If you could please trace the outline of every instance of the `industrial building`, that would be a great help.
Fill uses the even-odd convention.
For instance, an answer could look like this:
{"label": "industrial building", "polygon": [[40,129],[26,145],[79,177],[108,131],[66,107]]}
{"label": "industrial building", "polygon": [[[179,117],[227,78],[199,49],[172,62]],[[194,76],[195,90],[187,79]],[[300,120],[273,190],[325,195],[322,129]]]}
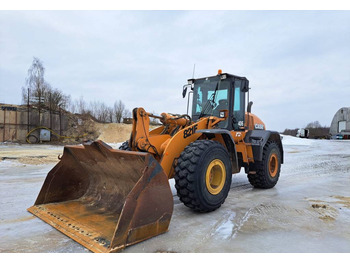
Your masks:
{"label": "industrial building", "polygon": [[332,138],[339,139],[350,139],[350,107],[342,107],[335,114],[331,123],[330,129],[330,133],[332,136]]}

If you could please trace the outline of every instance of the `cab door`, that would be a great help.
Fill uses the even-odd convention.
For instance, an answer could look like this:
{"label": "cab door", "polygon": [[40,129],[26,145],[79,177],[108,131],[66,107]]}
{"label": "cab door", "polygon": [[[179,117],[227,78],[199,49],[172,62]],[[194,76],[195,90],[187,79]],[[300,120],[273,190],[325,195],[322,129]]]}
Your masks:
{"label": "cab door", "polygon": [[241,79],[235,78],[233,82],[233,93],[232,114],[232,124],[233,130],[237,131],[240,130],[244,129],[245,115],[245,100],[246,90],[248,90],[247,81],[243,79]]}

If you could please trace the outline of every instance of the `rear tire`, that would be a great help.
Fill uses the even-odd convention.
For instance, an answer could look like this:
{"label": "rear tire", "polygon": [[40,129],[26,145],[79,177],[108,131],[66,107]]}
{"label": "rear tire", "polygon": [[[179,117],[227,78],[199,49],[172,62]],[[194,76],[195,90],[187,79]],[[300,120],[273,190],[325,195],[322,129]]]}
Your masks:
{"label": "rear tire", "polygon": [[273,141],[268,141],[264,147],[262,161],[256,162],[255,165],[256,174],[248,174],[248,179],[251,185],[257,188],[267,189],[272,188],[276,185],[280,175],[281,159],[281,153],[279,148],[277,144]]}
{"label": "rear tire", "polygon": [[225,147],[218,142],[210,140],[197,140],[186,147],[179,157],[177,165],[175,169],[175,187],[181,202],[182,202],[188,207],[199,212],[208,212],[213,211],[221,206],[224,202],[230,189],[232,176],[231,161],[228,153]]}

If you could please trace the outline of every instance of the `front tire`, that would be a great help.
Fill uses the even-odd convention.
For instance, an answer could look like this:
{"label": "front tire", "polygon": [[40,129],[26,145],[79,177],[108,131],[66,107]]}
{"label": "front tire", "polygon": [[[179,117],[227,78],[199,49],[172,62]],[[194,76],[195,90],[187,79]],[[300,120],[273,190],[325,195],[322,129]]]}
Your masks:
{"label": "front tire", "polygon": [[256,162],[255,165],[256,172],[252,174],[248,174],[248,179],[251,185],[256,188],[267,189],[272,188],[276,185],[280,175],[281,159],[281,153],[279,148],[277,144],[273,141],[269,141],[264,147],[262,161]]}
{"label": "front tire", "polygon": [[123,142],[119,148],[119,150],[131,151],[131,148],[129,146],[129,141],[128,140],[124,142]]}
{"label": "front tire", "polygon": [[188,207],[199,212],[208,212],[213,211],[221,206],[227,197],[230,188],[232,177],[231,161],[228,153],[225,147],[218,142],[210,140],[197,140],[186,147],[179,157],[177,165],[175,169],[175,187],[181,202],[182,202]]}

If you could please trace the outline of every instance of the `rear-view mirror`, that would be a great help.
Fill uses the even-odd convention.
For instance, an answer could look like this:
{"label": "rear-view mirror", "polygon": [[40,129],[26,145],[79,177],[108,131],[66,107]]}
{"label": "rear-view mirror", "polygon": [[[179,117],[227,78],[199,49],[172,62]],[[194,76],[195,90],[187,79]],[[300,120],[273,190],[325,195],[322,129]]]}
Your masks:
{"label": "rear-view mirror", "polygon": [[187,91],[187,89],[188,85],[184,85],[183,87],[183,91],[182,94],[183,98],[185,98]]}

